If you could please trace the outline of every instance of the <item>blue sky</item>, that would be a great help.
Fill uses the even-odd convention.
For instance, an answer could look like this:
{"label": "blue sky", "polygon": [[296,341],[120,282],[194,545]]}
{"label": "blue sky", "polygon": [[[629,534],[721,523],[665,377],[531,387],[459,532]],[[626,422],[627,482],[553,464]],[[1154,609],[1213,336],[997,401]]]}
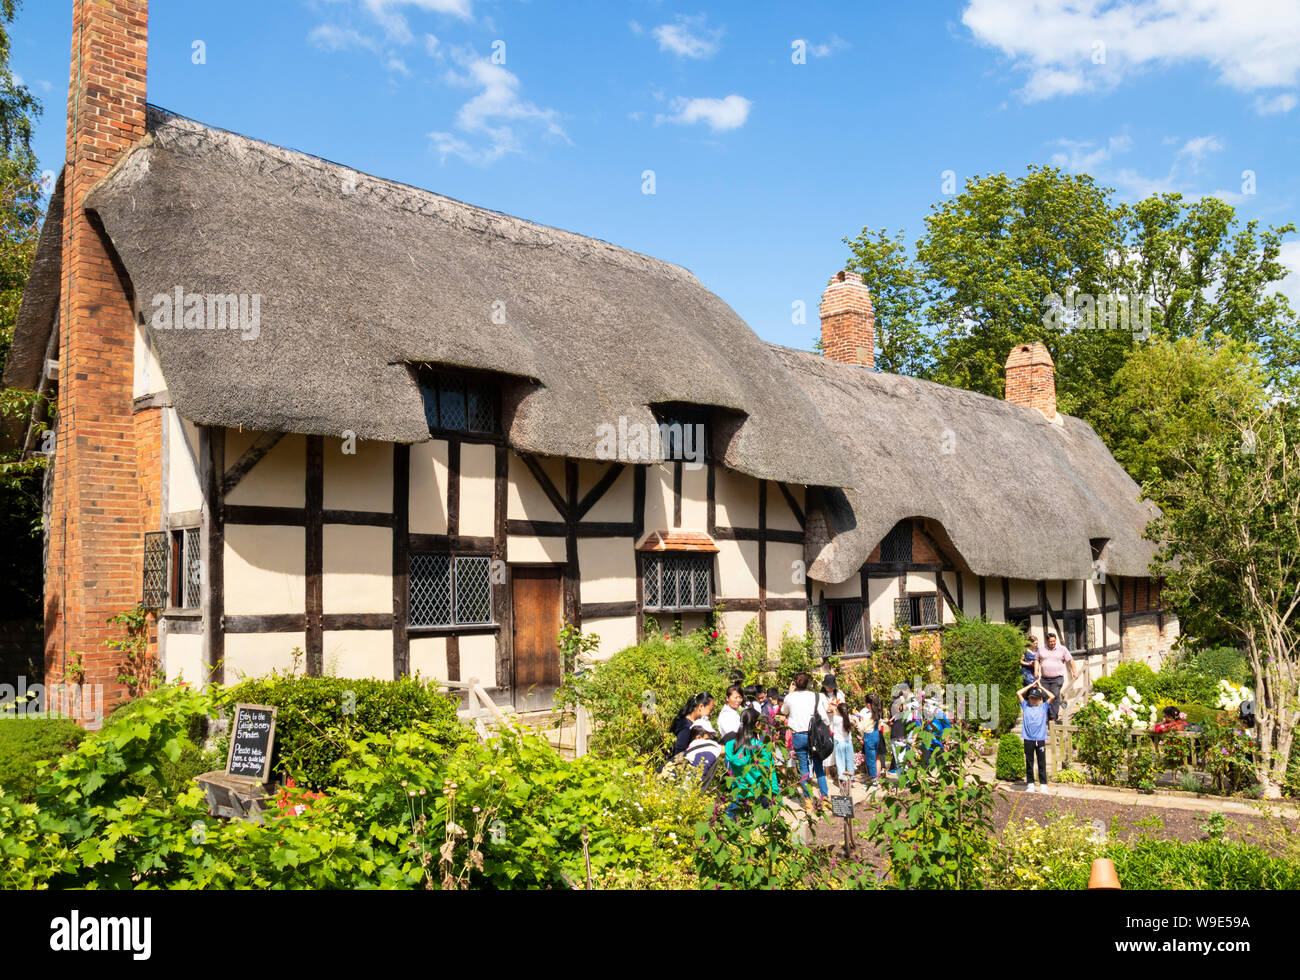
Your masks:
{"label": "blue sky", "polygon": [[[958,2],[710,2],[511,0],[153,0],[150,13],[149,99],[178,113],[469,202],[610,241],[688,267],[768,340],[806,348],[816,333],[816,306],[826,282],[848,257],[842,240],[868,226],[918,234],[929,205],[942,199],[945,170],[957,179],[1052,162],[1092,174],[1130,200],[1163,189],[1226,196],[1245,218],[1276,225],[1300,219],[1300,4],[1293,0],[1136,0],[962,0]],[[13,67],[47,107],[35,144],[43,167],[56,171],[63,159],[72,0],[27,0],[13,29]],[[1300,243],[1292,237],[1283,260],[1300,270]],[[796,300],[807,304],[807,324],[791,323]],[[1293,301],[1300,299],[1299,270],[1286,284]],[[654,171],[655,194],[643,193],[645,171]],[[1243,171],[1254,173],[1254,193],[1243,193]]]}

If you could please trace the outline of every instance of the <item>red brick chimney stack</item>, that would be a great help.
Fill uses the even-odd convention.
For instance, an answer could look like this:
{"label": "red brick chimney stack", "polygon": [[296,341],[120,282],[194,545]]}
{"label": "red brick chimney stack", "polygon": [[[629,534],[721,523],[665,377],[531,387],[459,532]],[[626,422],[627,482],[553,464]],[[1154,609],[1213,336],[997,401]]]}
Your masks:
{"label": "red brick chimney stack", "polygon": [[1046,346],[1041,341],[1014,346],[1006,363],[1006,377],[1005,400],[1016,404],[1039,409],[1050,421],[1056,418],[1056,397],[1054,363]]}
{"label": "red brick chimney stack", "polygon": [[67,672],[69,653],[82,654],[85,684],[102,684],[106,709],[125,693],[118,679],[122,656],[103,643],[123,634],[105,620],[136,606],[141,599],[143,510],[136,462],[138,421],[133,414],[134,313],[127,283],[116,272],[109,245],[82,209],[86,194],[145,132],[148,0],[73,0],[73,10],[59,338],[60,379],[45,595],[46,685],[78,679]]}
{"label": "red brick chimney stack", "polygon": [[822,331],[823,356],[845,363],[872,367],[874,363],[874,312],[869,292],[858,272],[842,271],[833,276],[822,298],[820,310]]}

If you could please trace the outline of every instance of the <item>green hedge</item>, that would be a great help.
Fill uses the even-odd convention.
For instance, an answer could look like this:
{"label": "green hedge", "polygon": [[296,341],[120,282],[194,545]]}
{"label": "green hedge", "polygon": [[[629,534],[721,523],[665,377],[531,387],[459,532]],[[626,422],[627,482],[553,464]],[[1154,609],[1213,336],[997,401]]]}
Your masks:
{"label": "green hedge", "polygon": [[13,718],[0,720],[0,786],[11,798],[30,803],[40,781],[37,777],[37,763],[44,761],[53,762],[72,749],[85,737],[86,732],[72,720],[58,718]]}
{"label": "green hedge", "polygon": [[311,678],[273,674],[268,677],[245,681],[226,691],[222,701],[229,707],[239,702],[277,706],[273,771],[306,788],[323,789],[338,784],[332,769],[347,739],[358,739],[369,733],[397,733],[418,720],[434,726],[434,741],[448,748],[475,739],[471,729],[457,719],[458,699],[439,692],[434,685],[417,678],[404,678],[396,681],[325,677]]}
{"label": "green hedge", "polygon": [[1026,645],[1025,634],[1016,626],[959,616],[957,622],[944,630],[941,647],[944,679],[950,684],[965,685],[997,685],[999,694],[998,732],[1007,733],[1015,724],[1019,716],[1017,691],[1021,685],[1019,663]]}
{"label": "green hedge", "polygon": [[1020,781],[1026,779],[1025,759],[1022,739],[1014,733],[1008,732],[1002,736],[999,742],[996,760],[996,777],[1001,780],[1012,781]]}

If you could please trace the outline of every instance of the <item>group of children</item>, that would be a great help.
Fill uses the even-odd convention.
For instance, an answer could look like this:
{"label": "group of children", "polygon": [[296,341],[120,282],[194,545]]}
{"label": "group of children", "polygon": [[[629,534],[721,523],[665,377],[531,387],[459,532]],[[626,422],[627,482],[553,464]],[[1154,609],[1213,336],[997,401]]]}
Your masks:
{"label": "group of children", "polygon": [[[784,695],[779,689],[734,684],[727,688],[715,725],[711,719],[717,703],[707,691],[696,695],[679,711],[670,728],[675,740],[671,755],[680,755],[688,764],[708,770],[724,757],[733,776],[738,769],[732,746],[740,736],[749,736],[761,719],[770,734],[766,740],[778,765],[797,760],[803,779],[816,779],[822,799],[829,797],[828,769],[842,793],[849,793],[857,768],[857,753],[861,750],[868,786],[876,783],[887,766],[890,775],[896,775],[918,725],[923,734],[917,751],[926,766],[951,724],[937,697],[920,698],[905,684],[901,685],[887,713],[876,694],[868,694],[862,707],[853,712],[833,673],[823,677],[820,693],[807,690],[806,675],[800,675]],[[828,757],[817,757],[808,750],[808,732],[814,712],[831,731],[834,749]]]}

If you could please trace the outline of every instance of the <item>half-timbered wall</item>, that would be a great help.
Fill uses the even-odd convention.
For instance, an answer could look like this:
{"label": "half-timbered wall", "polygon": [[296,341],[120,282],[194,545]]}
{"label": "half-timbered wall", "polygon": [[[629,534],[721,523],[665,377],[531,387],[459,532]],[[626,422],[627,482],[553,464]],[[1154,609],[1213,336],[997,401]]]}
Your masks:
{"label": "half-timbered wall", "polygon": [[[274,670],[386,678],[410,674],[458,681],[474,676],[502,690],[512,685],[510,570],[523,566],[553,566],[562,574],[564,615],[599,638],[602,658],[634,643],[645,622],[638,543],[652,532],[695,531],[709,534],[719,549],[713,560],[712,596],[727,629],[737,636],[752,619],[775,646],[785,632],[804,633],[807,607],[803,562],[804,490],[744,477],[716,465],[595,463],[521,455],[489,437],[438,438],[413,446],[196,427],[166,408],[167,441],[164,482],[169,528],[195,528],[202,541],[203,601],[195,608],[168,607],[162,616],[160,651],[168,677],[202,678],[207,673],[228,683]],[[483,626],[411,627],[408,564],[417,553],[487,555],[493,559],[493,624]],[[685,613],[679,618],[683,631],[703,624],[705,613]],[[659,623],[669,630],[679,619]]]}

